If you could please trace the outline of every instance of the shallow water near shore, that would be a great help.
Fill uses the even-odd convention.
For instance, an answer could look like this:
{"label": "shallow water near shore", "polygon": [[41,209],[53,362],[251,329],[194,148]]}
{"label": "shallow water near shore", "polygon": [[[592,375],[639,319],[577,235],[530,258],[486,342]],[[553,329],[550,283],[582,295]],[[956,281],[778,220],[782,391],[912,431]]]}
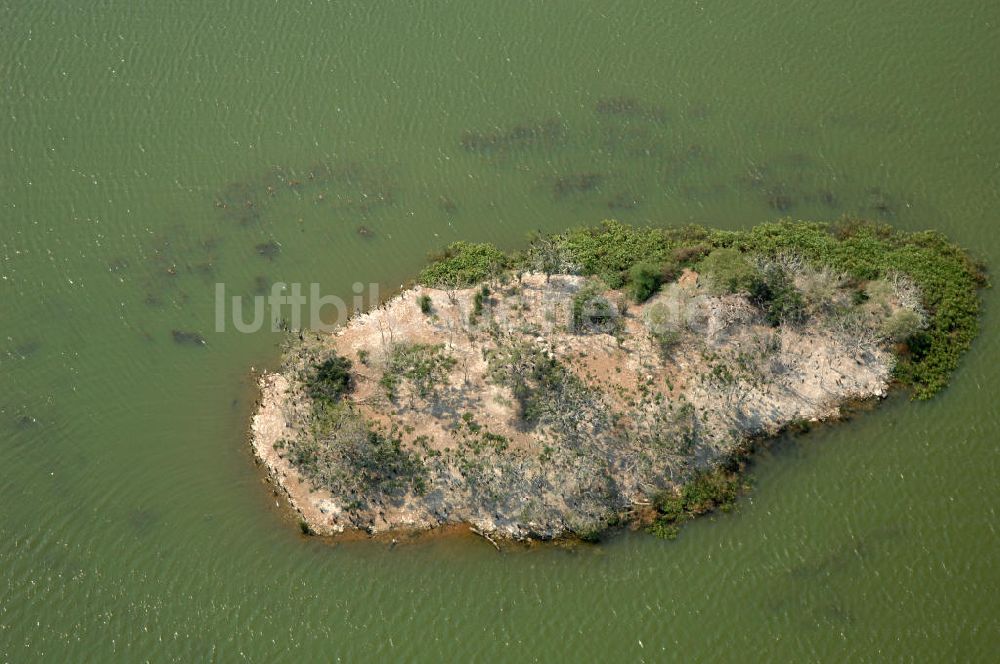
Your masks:
{"label": "shallow water near shore", "polygon": [[847,4],[808,1],[790,7],[708,2],[674,7],[628,0],[600,9],[559,1],[505,8],[454,2],[384,5],[314,2],[288,6],[229,1],[195,9],[170,3],[99,2],[81,10],[44,0],[1,7],[0,300],[0,658],[191,660],[395,657],[422,660],[471,658],[742,659],[748,651],[767,659],[984,659],[1000,645],[996,519],[998,418],[994,395],[1000,351],[995,291],[984,291],[983,332],[946,391],[926,404],[893,397],[874,411],[778,445],[754,464],[754,489],[734,513],[695,522],[673,543],[624,532],[597,546],[495,550],[481,538],[432,538],[395,546],[382,542],[329,543],[302,537],[252,462],[244,435],[255,396],[250,370],[276,364],[278,334],[214,333],[214,283],[249,297],[276,282],[320,282],[324,292],[349,298],[353,282],[379,282],[387,292],[417,272],[428,252],[454,240],[488,240],[515,249],[531,230],[552,231],[613,217],[632,223],[701,223],[734,229],[783,215],[821,219],[858,212],[910,229],[937,228],[996,267],[1000,168],[997,8],[988,2]]}

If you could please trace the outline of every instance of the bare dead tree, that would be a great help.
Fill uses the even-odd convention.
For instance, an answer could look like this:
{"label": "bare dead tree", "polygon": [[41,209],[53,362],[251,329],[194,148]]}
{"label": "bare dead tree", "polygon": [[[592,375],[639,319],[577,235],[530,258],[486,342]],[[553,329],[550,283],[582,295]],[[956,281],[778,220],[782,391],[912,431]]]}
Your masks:
{"label": "bare dead tree", "polygon": [[445,289],[448,300],[452,305],[457,305],[457,293],[458,280],[457,275],[450,275],[446,284],[445,285]]}
{"label": "bare dead tree", "polygon": [[377,320],[381,339],[381,346],[383,353],[383,359],[388,362],[389,356],[389,351],[390,347],[386,340],[385,331],[385,326],[384,322],[381,318]]}

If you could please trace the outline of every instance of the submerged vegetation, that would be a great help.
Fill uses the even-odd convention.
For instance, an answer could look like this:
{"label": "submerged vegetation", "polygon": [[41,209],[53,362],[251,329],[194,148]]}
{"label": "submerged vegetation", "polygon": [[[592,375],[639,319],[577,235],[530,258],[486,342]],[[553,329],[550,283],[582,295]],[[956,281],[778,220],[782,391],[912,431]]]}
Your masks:
{"label": "submerged vegetation", "polygon": [[681,526],[692,518],[718,510],[726,512],[732,509],[740,492],[744,489],[745,482],[740,476],[738,468],[733,468],[728,465],[721,465],[710,470],[697,473],[695,477],[676,491],[668,490],[660,493],[654,499],[655,517],[648,530],[653,534],[664,539],[674,539],[678,534]]}

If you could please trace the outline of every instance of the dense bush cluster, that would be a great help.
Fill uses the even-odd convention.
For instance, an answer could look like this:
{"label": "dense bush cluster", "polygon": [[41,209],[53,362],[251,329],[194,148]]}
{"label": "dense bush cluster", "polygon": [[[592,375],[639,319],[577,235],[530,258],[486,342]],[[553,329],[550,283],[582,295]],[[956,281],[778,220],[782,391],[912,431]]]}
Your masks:
{"label": "dense bush cluster", "polygon": [[418,278],[419,282],[430,286],[442,288],[454,288],[470,286],[497,276],[509,266],[508,256],[490,243],[469,243],[460,241],[451,244],[440,254],[432,257],[430,264],[422,270]]}
{"label": "dense bush cluster", "polygon": [[941,389],[978,332],[979,299],[977,290],[986,284],[985,270],[963,250],[935,231],[903,232],[882,224],[850,219],[835,223],[781,221],[759,225],[745,231],[712,230],[697,226],[673,228],[633,227],[610,220],[595,228],[583,228],[556,235],[535,237],[527,250],[508,259],[491,245],[452,244],[437,263],[428,267],[420,277],[426,283],[469,284],[495,275],[498,268],[537,269],[541,264],[547,273],[565,272],[597,276],[611,288],[627,288],[635,301],[644,301],[687,266],[706,272],[710,289],[748,292],[772,324],[800,320],[805,310],[801,295],[780,270],[762,274],[749,257],[765,259],[794,254],[815,267],[846,274],[858,287],[859,299],[863,299],[863,283],[894,273],[906,274],[920,289],[927,324],[904,315],[892,321],[885,334],[898,342],[897,380],[911,387],[916,398],[928,398]]}
{"label": "dense bush cluster", "polygon": [[943,388],[952,372],[978,332],[979,299],[977,290],[987,282],[984,268],[959,247],[951,243],[941,234],[931,231],[908,233],[884,225],[853,220],[834,224],[784,222],[760,225],[744,233],[733,233],[729,243],[742,251],[770,255],[793,251],[812,261],[844,272],[857,282],[877,279],[895,271],[909,276],[922,292],[922,305],[928,314],[927,327],[906,339],[906,347],[901,349],[895,375],[901,383],[912,386],[915,398],[928,398]]}
{"label": "dense bush cluster", "polygon": [[707,471],[701,472],[683,486],[679,492],[667,491],[657,495],[653,503],[657,514],[649,528],[650,532],[662,538],[671,539],[676,537],[682,524],[699,515],[708,513],[717,509],[728,511],[735,503],[743,484],[737,472],[729,468],[722,467]]}
{"label": "dense bush cluster", "polygon": [[314,367],[313,372],[306,378],[306,388],[311,399],[316,402],[336,403],[354,387],[350,371],[353,363],[348,359],[335,354]]}

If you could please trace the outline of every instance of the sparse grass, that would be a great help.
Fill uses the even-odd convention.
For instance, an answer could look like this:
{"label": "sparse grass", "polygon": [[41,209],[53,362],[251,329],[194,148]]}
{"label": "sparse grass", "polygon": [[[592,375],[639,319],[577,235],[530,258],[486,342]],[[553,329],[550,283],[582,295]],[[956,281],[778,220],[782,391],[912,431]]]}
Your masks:
{"label": "sparse grass", "polygon": [[370,430],[359,415],[342,402],[334,404],[322,402],[315,405],[311,429],[307,434],[288,441],[286,459],[317,486],[325,487],[340,495],[363,493],[371,495],[397,496],[412,488],[418,494],[425,489],[426,469],[416,455],[402,448],[402,441],[394,432],[387,434]]}
{"label": "sparse grass", "polygon": [[401,343],[396,345],[393,349],[380,383],[390,399],[395,399],[402,380],[407,381],[412,387],[415,395],[425,399],[430,397],[442,386],[447,383],[448,374],[457,362],[445,349],[443,344],[434,345]]}

